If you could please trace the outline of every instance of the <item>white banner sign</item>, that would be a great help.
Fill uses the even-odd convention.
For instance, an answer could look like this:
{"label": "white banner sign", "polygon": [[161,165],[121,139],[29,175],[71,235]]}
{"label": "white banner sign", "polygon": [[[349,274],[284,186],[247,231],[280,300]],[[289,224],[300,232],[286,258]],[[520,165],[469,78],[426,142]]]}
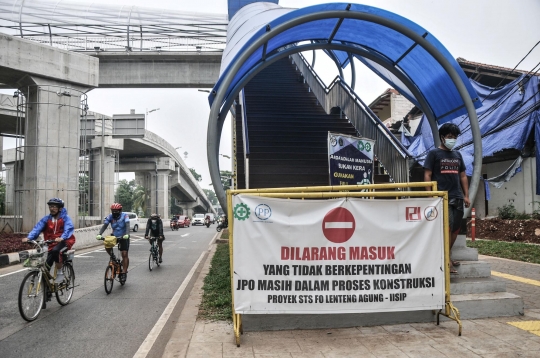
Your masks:
{"label": "white banner sign", "polygon": [[237,195],[233,199],[234,223],[234,304],[236,313],[249,314],[288,313],[359,313],[440,309],[444,307],[444,268],[442,198],[424,198],[393,200],[340,199],[324,200],[290,200]]}

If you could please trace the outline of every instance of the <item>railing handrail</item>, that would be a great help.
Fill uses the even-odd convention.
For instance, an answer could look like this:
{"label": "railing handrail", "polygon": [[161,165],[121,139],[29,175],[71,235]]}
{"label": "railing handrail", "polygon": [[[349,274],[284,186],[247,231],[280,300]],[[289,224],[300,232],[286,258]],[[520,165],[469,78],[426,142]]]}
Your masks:
{"label": "railing handrail", "polygon": [[365,103],[356,93],[340,76],[336,76],[332,82],[327,87],[326,85],[301,53],[298,53],[299,57],[303,60],[304,64],[315,78],[317,82],[325,92],[326,94],[330,93],[334,86],[339,85],[343,86],[346,89],[356,102],[359,102],[363,109],[369,114],[369,118],[377,125],[383,128],[390,137],[389,138],[392,143],[397,150],[401,152],[402,156],[405,157],[411,158],[412,154],[405,148],[401,142],[399,142],[391,132],[369,107]]}

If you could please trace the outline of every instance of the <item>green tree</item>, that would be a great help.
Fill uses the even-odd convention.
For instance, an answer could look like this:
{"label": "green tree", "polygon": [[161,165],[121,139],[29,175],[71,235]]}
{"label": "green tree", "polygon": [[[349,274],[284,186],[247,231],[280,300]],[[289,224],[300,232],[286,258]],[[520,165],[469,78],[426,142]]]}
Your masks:
{"label": "green tree", "polygon": [[89,176],[83,173],[83,174],[79,173],[79,215],[83,216],[88,215],[89,209]]}
{"label": "green tree", "polygon": [[136,185],[135,184],[135,180],[128,181],[124,179],[118,182],[118,186],[116,190],[116,199],[122,206],[124,211],[133,211],[133,205],[134,193]]}
{"label": "green tree", "polygon": [[190,170],[192,174],[195,179],[196,180],[200,182],[202,180],[202,176],[196,172],[197,171],[193,168],[189,168],[189,170]]}
{"label": "green tree", "polygon": [[203,189],[204,192],[208,199],[212,204],[213,205],[217,205],[218,203],[218,201],[216,195],[214,191],[209,189]]}
{"label": "green tree", "polygon": [[232,172],[231,171],[221,170],[220,173],[221,182],[224,188],[224,190],[226,190],[230,189],[231,185]]}
{"label": "green tree", "polygon": [[149,194],[144,187],[143,187],[139,185],[134,190],[132,198],[132,205],[135,210],[141,210],[138,212],[142,211],[145,216],[149,216],[150,213],[147,213],[147,205],[149,198]]}
{"label": "green tree", "polygon": [[175,199],[171,194],[170,199],[170,210],[172,215],[181,214],[183,214],[183,209],[175,204]]}

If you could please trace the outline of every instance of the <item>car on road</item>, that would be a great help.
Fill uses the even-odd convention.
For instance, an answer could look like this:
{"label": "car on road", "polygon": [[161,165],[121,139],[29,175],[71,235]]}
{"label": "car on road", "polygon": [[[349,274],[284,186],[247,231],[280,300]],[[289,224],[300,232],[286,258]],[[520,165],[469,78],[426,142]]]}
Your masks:
{"label": "car on road", "polygon": [[134,231],[132,232],[137,232],[139,227],[139,219],[137,214],[132,212],[126,212],[127,216],[128,215],[130,222],[130,230]]}
{"label": "car on road", "polygon": [[194,214],[191,223],[193,226],[198,225],[204,225],[205,214]]}
{"label": "car on road", "polygon": [[186,216],[182,216],[182,215],[178,217],[177,224],[180,227],[185,228],[190,226],[191,222],[191,220]]}

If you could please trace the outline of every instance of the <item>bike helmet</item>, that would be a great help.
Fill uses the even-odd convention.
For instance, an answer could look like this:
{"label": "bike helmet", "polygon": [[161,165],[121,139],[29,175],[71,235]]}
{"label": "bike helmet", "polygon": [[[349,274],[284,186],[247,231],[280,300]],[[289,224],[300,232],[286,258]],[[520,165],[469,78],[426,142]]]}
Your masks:
{"label": "bike helmet", "polygon": [[122,209],[122,205],[118,203],[113,203],[110,208],[112,213],[112,217],[115,219],[119,219]]}
{"label": "bike helmet", "polygon": [[159,215],[155,213],[151,214],[150,218],[153,219],[158,219],[159,217]]}
{"label": "bike helmet", "polygon": [[63,208],[64,206],[64,201],[62,199],[58,198],[51,198],[47,203],[47,205],[55,205],[59,207],[59,208]]}
{"label": "bike helmet", "polygon": [[110,208],[112,210],[122,210],[122,205],[118,203],[113,203]]}

